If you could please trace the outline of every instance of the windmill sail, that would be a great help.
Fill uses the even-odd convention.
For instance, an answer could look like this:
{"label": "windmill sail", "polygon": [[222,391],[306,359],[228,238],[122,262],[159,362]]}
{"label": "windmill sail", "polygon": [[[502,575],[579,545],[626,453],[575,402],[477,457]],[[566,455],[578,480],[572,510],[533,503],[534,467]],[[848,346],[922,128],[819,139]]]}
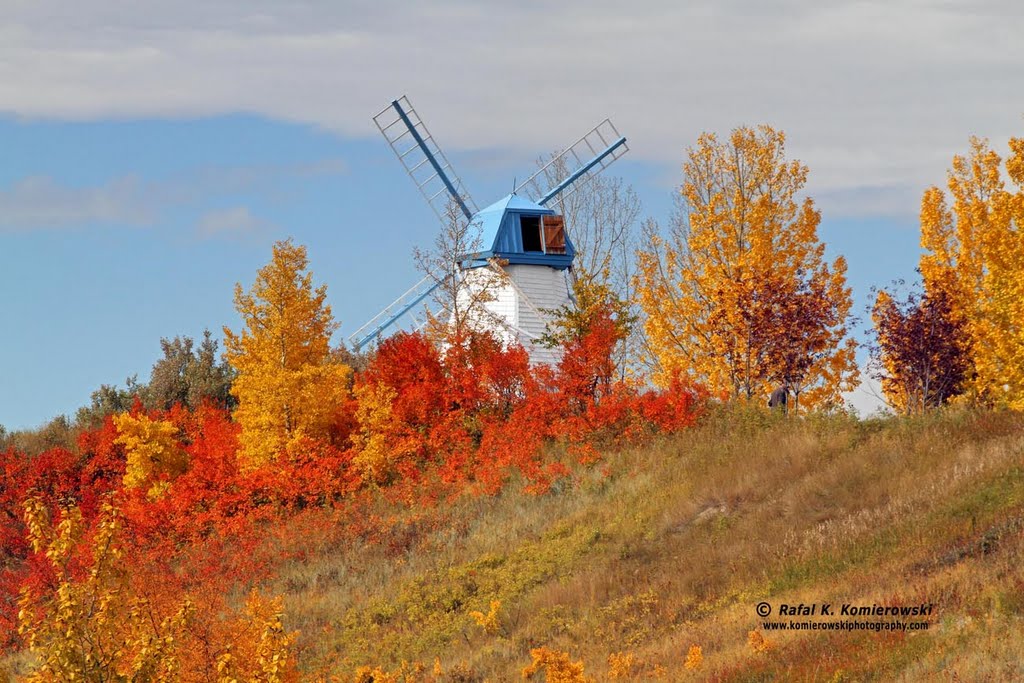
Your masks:
{"label": "windmill sail", "polygon": [[528,188],[536,193],[539,183],[552,175],[555,180],[554,185],[548,190],[539,195],[538,204],[545,205],[559,195],[565,198],[625,154],[628,150],[625,137],[621,136],[610,120],[605,119],[569,147],[556,155],[530,177],[516,186],[516,193]]}
{"label": "windmill sail", "polygon": [[455,201],[468,220],[479,211],[444,154],[407,98],[403,96],[378,113],[373,120],[395,154],[441,222],[447,223],[446,210],[449,201]]}
{"label": "windmill sail", "polygon": [[[432,276],[428,275],[348,337],[348,342],[357,353],[365,346],[382,335],[389,328],[408,315],[426,299],[442,283]],[[420,326],[414,323],[414,329]]]}

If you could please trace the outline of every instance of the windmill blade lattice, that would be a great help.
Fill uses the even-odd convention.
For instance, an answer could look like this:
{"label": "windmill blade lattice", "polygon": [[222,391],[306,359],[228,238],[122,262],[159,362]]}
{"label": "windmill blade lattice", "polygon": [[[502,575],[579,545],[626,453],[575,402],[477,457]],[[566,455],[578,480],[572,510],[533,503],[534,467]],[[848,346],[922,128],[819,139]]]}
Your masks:
{"label": "windmill blade lattice", "polygon": [[[378,338],[389,328],[408,316],[418,307],[440,286],[441,282],[432,276],[427,275],[391,304],[376,315],[348,337],[348,342],[357,353],[368,344]],[[412,320],[412,329],[418,329],[423,325],[424,320]]]}
{"label": "windmill blade lattice", "polygon": [[551,159],[541,168],[515,188],[516,193],[528,189],[536,193],[539,191],[539,182],[545,180],[549,171],[556,171],[555,185],[538,197],[537,204],[545,205],[557,195],[566,198],[607,167],[628,152],[626,140],[618,131],[609,119],[605,119],[574,143]]}
{"label": "windmill blade lattice", "polygon": [[479,210],[450,163],[407,98],[402,96],[372,118],[405,169],[442,223],[447,223],[446,210],[449,200],[455,200],[468,220]]}

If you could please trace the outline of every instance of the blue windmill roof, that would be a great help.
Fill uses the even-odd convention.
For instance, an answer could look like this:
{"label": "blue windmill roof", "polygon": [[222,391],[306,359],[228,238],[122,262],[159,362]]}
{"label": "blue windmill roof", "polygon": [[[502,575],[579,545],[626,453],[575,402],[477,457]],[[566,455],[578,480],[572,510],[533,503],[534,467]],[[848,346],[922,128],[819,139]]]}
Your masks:
{"label": "blue windmill roof", "polygon": [[473,218],[473,223],[478,223],[481,227],[481,244],[483,251],[489,255],[495,250],[504,217],[509,210],[518,213],[553,215],[554,211],[515,194],[510,194],[479,211]]}
{"label": "blue windmill roof", "polygon": [[575,250],[567,235],[564,236],[564,247],[561,251],[549,253],[539,247],[527,249],[521,229],[521,216],[554,216],[556,211],[512,193],[473,215],[472,222],[480,228],[480,251],[472,254],[465,254],[461,257],[464,267],[478,267],[486,264],[488,258],[499,257],[510,263],[544,265],[559,269],[569,268],[574,257]]}

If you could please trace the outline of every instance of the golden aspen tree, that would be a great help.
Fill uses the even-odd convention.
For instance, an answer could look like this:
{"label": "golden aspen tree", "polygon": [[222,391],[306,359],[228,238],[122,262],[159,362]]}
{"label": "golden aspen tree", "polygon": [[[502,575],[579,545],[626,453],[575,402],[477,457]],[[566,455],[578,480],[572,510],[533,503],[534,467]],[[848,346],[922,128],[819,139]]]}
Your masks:
{"label": "golden aspen tree", "polygon": [[352,436],[356,451],[352,462],[365,482],[378,484],[386,482],[392,474],[395,463],[405,456],[409,449],[401,447],[393,436],[395,420],[393,416],[392,406],[397,394],[394,389],[384,384],[372,383],[355,387],[354,393],[359,402],[355,417],[360,429]]}
{"label": "golden aspen tree", "polygon": [[1015,189],[1007,191],[1002,172],[1003,160],[983,139],[971,138],[969,154],[954,157],[947,184],[952,203],[948,205],[945,194],[935,186],[924,193],[921,211],[921,245],[925,252],[921,257],[920,268],[926,295],[949,297],[954,319],[966,327],[966,351],[971,365],[963,388],[965,401],[978,404],[1024,409],[1024,279],[1020,276],[1024,269],[1024,141],[1016,138],[1010,141],[1011,154],[1005,168]]}
{"label": "golden aspen tree", "polygon": [[1004,331],[995,342],[992,353],[1002,360],[1005,385],[1008,389],[1006,399],[1007,405],[1016,410],[1024,410],[1024,138],[1011,138],[1009,142],[1010,154],[1005,164],[1008,175],[1015,188],[1014,192],[1007,194],[1001,207],[1006,216],[1007,228],[1003,233],[995,251],[998,256],[992,264],[992,280],[994,292],[992,309],[997,328]]}
{"label": "golden aspen tree", "polygon": [[145,415],[134,416],[126,412],[114,416],[113,421],[118,433],[115,443],[125,446],[127,462],[123,483],[126,488],[148,486],[148,496],[154,498],[160,496],[169,484],[169,480],[185,472],[189,460],[177,439],[178,428],[170,422],[150,419]]}
{"label": "golden aspen tree", "polygon": [[296,246],[290,239],[274,244],[272,262],[258,271],[255,283],[248,293],[236,284],[235,305],[246,327],[238,334],[225,327],[225,357],[238,374],[231,391],[239,403],[233,415],[242,428],[240,457],[244,467],[253,468],[268,463],[303,437],[325,437],[334,412],[348,391],[351,369],[333,357],[330,351],[330,337],[337,327],[326,299],[326,286],[313,287],[305,246]]}
{"label": "golden aspen tree", "polygon": [[712,391],[741,401],[763,397],[784,381],[804,407],[817,408],[839,405],[841,392],[850,389],[855,375],[855,343],[847,337],[847,320],[852,300],[845,279],[846,263],[841,256],[829,265],[816,232],[821,217],[810,198],[797,201],[809,175],[806,165],[785,159],[785,134],[768,126],[736,128],[725,142],[706,132],[688,152],[682,188],[683,211],[669,236],[650,235],[650,244],[638,253],[638,293],[650,350],[659,370],[655,379],[663,384],[679,373],[704,384]]}

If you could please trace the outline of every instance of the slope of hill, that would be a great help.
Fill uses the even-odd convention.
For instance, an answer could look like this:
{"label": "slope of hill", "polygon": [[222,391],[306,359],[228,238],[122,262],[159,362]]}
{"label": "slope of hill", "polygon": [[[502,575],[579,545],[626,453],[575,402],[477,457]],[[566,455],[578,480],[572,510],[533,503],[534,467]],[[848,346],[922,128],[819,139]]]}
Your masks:
{"label": "slope of hill", "polygon": [[[349,539],[306,537],[297,559],[283,567],[271,589],[284,594],[289,627],[300,631],[300,661],[305,676],[348,680],[360,665],[380,666],[374,681],[420,668],[436,681],[520,681],[534,649],[544,663],[564,652],[594,680],[838,681],[947,680],[980,681],[1024,680],[1024,570],[1020,562],[1024,524],[1024,418],[1014,414],[952,412],[923,418],[858,421],[844,417],[781,420],[758,412],[731,412],[709,417],[702,426],[638,450],[611,455],[595,465],[576,467],[572,480],[539,497],[513,486],[497,497],[462,497],[430,507],[382,503],[374,513],[374,529]],[[783,604],[874,607],[927,606],[920,617],[778,616]],[[771,630],[776,622],[924,622],[926,631]],[[547,681],[582,680],[563,665],[560,674],[548,667]],[[772,616],[762,619],[755,610],[760,602],[772,606]]]}

